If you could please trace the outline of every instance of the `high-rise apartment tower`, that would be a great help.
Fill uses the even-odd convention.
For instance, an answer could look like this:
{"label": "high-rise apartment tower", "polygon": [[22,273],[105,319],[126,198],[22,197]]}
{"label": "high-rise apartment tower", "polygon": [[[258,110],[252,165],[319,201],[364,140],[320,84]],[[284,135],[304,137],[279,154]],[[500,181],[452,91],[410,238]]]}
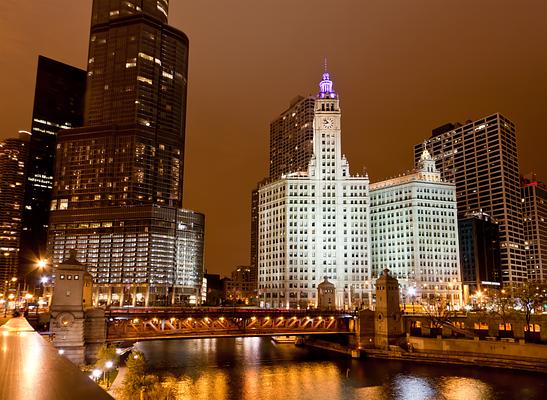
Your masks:
{"label": "high-rise apartment tower", "polygon": [[[459,218],[463,218],[470,213],[485,212],[498,221],[499,225],[500,255],[503,284],[516,285],[527,280],[527,268],[525,260],[524,239],[522,216],[520,184],[515,127],[514,123],[500,114],[494,114],[463,125],[449,124],[435,130],[425,144],[431,153],[441,174],[443,180],[456,183],[458,211]],[[423,143],[414,146],[414,157],[418,164],[423,148]]]}
{"label": "high-rise apartment tower", "polygon": [[0,142],[0,283],[2,290],[6,290],[12,278],[17,278],[18,274],[20,242],[20,238],[26,176],[26,165],[28,154],[29,133],[25,132],[20,132],[19,138],[8,138]]}
{"label": "high-rise apartment tower", "polygon": [[540,181],[533,175],[528,175],[522,179],[522,197],[526,260],[528,271],[528,278],[535,281],[543,281],[547,280],[547,189],[544,183]]}

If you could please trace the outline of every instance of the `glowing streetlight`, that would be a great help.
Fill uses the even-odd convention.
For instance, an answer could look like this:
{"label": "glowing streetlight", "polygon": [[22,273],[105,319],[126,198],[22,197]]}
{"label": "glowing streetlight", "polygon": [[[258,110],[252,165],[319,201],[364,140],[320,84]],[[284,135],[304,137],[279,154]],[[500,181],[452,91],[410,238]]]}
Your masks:
{"label": "glowing streetlight", "polygon": [[41,269],[44,269],[47,265],[47,261],[43,259],[41,259],[37,261],[37,267]]}
{"label": "glowing streetlight", "polygon": [[97,379],[101,376],[102,372],[102,371],[98,369],[94,369],[92,372],[92,376],[96,379]]}

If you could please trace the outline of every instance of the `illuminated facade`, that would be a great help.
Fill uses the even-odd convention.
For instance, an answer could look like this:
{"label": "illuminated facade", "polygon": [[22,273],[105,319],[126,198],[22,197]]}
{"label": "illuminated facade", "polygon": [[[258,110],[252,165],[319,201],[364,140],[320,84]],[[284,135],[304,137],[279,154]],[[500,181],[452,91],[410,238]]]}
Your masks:
{"label": "illuminated facade", "polygon": [[8,138],[0,142],[0,284],[5,292],[12,278],[18,276],[20,237],[22,225],[22,216],[26,175],[26,165],[28,154],[29,133],[21,132],[19,138]]}
{"label": "illuminated facade", "polygon": [[532,175],[524,178],[522,182],[522,199],[525,241],[525,248],[529,280],[542,281],[547,281],[547,189],[544,183],[539,181]]}
{"label": "illuminated facade", "polygon": [[270,124],[270,154],[269,179],[278,179],[284,174],[288,174],[294,172],[307,172],[310,159],[313,155],[313,122],[315,111],[315,97],[307,97],[297,96],[291,103],[289,108]]}
{"label": "illuminated facade", "polygon": [[[455,182],[457,196],[458,214],[461,219],[471,213],[485,212],[499,222],[500,255],[503,284],[517,284],[526,281],[528,274],[525,257],[519,170],[515,126],[513,122],[499,114],[494,114],[466,124],[448,124],[434,130],[432,136],[425,142],[433,157],[444,181]],[[423,149],[422,144],[413,146],[416,165],[419,160]]]}
{"label": "illuminated facade", "polygon": [[455,186],[442,180],[428,151],[424,149],[415,171],[405,175],[370,185],[371,245],[373,278],[380,277],[385,269],[389,269],[389,273],[399,281],[403,301],[407,304],[443,296],[454,304],[460,304],[461,279],[459,265],[458,232],[456,198]]}
{"label": "illuminated facade", "polygon": [[317,285],[327,277],[336,286],[336,308],[353,308],[371,302],[369,246],[370,246],[368,177],[350,176],[349,165],[341,150],[341,115],[338,96],[333,90],[329,75],[326,71],[320,84],[320,92],[314,102],[313,127],[313,155],[309,161],[307,171],[289,173],[276,180],[261,186],[258,191],[258,241],[259,297],[260,305],[264,307],[278,307],[303,308],[317,305]]}
{"label": "illuminated facade", "polygon": [[25,201],[22,224],[20,261],[22,270],[29,271],[38,259],[47,258],[47,234],[51,197],[52,193],[56,139],[57,132],[61,129],[68,129],[81,126],[83,122],[84,102],[86,79],[86,72],[79,69],[48,58],[40,55],[38,60],[31,133],[29,148],[29,157],[27,169],[27,180],[25,190]]}
{"label": "illuminated facade", "polygon": [[[313,155],[313,122],[315,111],[315,97],[307,97],[297,96],[291,102],[289,108],[270,124],[270,143],[269,176],[261,182],[258,186],[279,178],[283,175],[296,172],[307,172],[310,159]],[[251,243],[250,266],[258,267],[258,187],[252,191],[251,200]]]}
{"label": "illuminated facade", "polygon": [[122,305],[159,305],[198,302],[203,272],[203,215],[182,209],[182,200],[188,54],[188,40],[185,34],[167,25],[168,0],[129,0],[125,1],[93,0],[89,53],[84,127],[62,131],[58,134],[57,153],[49,235],[49,251],[55,265],[64,259],[71,248],[77,249],[79,260],[87,265],[98,286],[96,301]]}

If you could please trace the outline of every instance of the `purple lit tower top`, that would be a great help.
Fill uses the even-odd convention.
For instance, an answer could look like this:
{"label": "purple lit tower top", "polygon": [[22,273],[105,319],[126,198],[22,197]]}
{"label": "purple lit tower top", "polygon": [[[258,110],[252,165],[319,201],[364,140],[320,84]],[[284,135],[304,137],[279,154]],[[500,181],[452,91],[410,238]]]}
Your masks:
{"label": "purple lit tower top", "polygon": [[320,93],[318,95],[319,98],[336,98],[337,96],[335,92],[333,90],[333,83],[330,79],[330,76],[327,70],[327,61],[325,58],[325,69],[322,78],[321,82],[319,84],[320,89]]}

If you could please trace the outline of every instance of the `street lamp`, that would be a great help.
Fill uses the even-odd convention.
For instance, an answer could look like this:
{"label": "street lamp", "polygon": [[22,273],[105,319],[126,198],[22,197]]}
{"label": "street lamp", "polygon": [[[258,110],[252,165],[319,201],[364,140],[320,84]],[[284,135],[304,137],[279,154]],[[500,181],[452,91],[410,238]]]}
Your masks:
{"label": "street lamp", "polygon": [[101,377],[102,371],[98,369],[94,369],[92,372],[92,375],[95,379],[96,380]]}
{"label": "street lamp", "polygon": [[[104,379],[106,382],[106,387],[108,391],[110,384],[110,378],[109,380],[110,374],[110,370],[113,366],[113,362],[111,361],[106,361],[105,365],[106,373],[107,375],[105,376],[109,379]],[[104,375],[103,376],[104,378]]]}

